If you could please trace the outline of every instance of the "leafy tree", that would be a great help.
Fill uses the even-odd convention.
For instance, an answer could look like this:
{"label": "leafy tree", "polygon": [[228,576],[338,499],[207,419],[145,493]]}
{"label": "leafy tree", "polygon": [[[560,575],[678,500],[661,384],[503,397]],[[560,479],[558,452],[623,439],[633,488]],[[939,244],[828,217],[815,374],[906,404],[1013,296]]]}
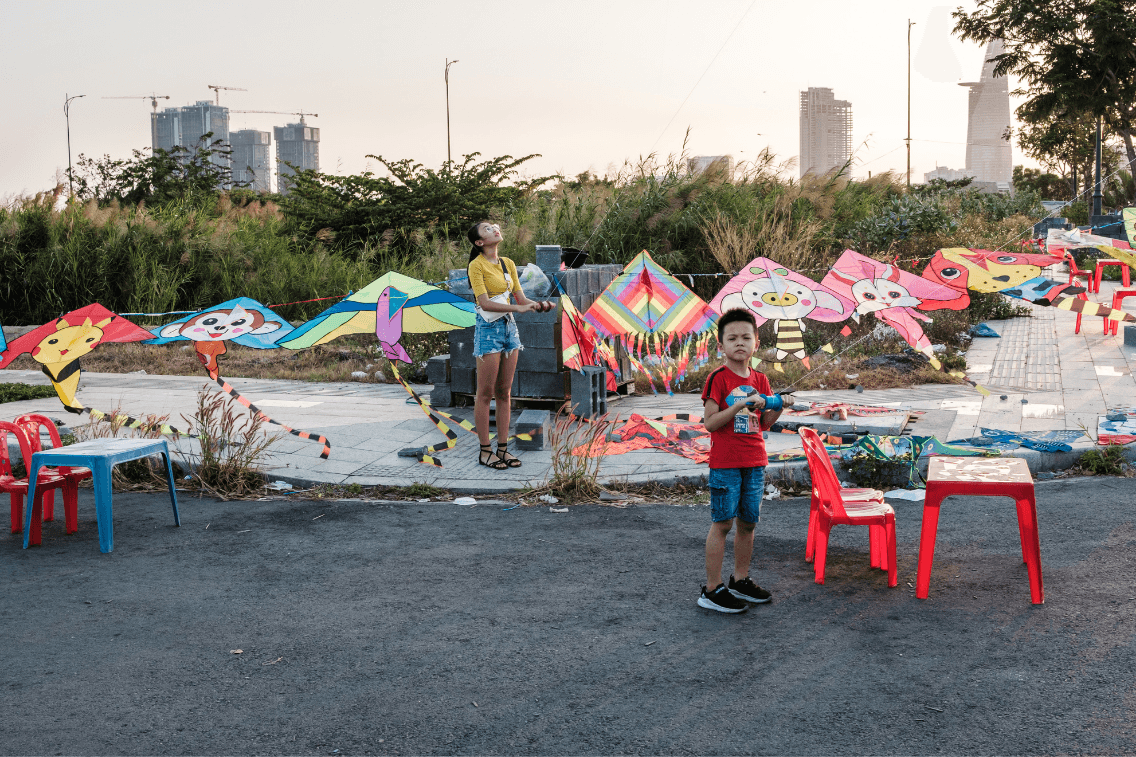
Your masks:
{"label": "leafy tree", "polygon": [[474,223],[488,217],[492,209],[506,206],[555,177],[520,178],[518,168],[539,154],[517,158],[507,155],[479,162],[480,153],[471,153],[459,164],[448,162],[437,172],[411,160],[389,161],[381,156],[367,155],[383,164],[390,176],[377,176],[370,171],[355,175],[342,176],[302,170],[291,177],[289,193],[280,201],[281,209],[300,231],[312,235],[321,233],[347,246],[381,235],[390,230],[396,234],[401,230],[425,229],[447,236],[459,236]]}
{"label": "leafy tree", "polygon": [[1136,0],[1051,0],[1041,5],[1035,0],[977,0],[978,9],[970,13],[959,9],[953,15],[956,20],[955,32],[965,39],[984,43],[997,38],[1004,40],[1006,52],[996,57],[996,75],[1017,75],[1023,86],[1014,92],[1028,98],[1017,111],[1023,121],[1048,125],[1059,132],[1063,124],[1076,123],[1078,119],[1103,117],[1106,126],[1123,140],[1129,164],[1136,164],[1136,147],[1133,135],[1136,130]]}
{"label": "leafy tree", "polygon": [[1063,177],[1050,172],[1043,172],[1039,169],[1027,168],[1017,164],[1013,170],[1013,185],[1016,191],[1030,191],[1044,198],[1054,200],[1067,200],[1072,199],[1069,182]]}
{"label": "leafy tree", "polygon": [[177,146],[168,151],[160,149],[148,155],[146,150],[135,149],[131,159],[112,159],[108,154],[97,160],[80,154],[72,179],[76,188],[75,195],[82,200],[95,199],[101,204],[117,201],[121,204],[133,205],[144,201],[149,204],[158,204],[207,196],[217,196],[223,189],[231,187],[247,187],[248,183],[233,183],[229,166],[231,150],[222,140],[210,141],[213,133],[205,133],[194,150]]}

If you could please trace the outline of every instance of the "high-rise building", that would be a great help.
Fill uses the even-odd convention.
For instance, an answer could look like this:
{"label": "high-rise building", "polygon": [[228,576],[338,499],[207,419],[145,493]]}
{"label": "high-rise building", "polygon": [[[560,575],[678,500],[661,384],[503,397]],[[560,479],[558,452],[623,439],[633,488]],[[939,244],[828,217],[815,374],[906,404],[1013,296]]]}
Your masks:
{"label": "high-rise building", "polygon": [[309,126],[302,122],[298,124],[291,124],[281,127],[273,127],[276,144],[278,171],[278,192],[286,194],[288,190],[287,176],[291,176],[298,170],[319,170],[319,152],[320,130]]}
{"label": "high-rise building", "polygon": [[1008,79],[994,76],[995,63],[991,59],[1004,52],[1004,45],[1001,39],[993,39],[987,46],[979,82],[966,82],[959,85],[969,88],[968,121],[966,156],[966,171],[978,181],[1009,185],[1013,175],[1011,144],[1006,137],[1011,124]]}
{"label": "high-rise building", "polygon": [[[213,133],[209,139],[210,143],[220,140],[226,145],[230,145],[229,122],[229,111],[227,107],[215,105],[212,101],[205,100],[189,106],[164,109],[154,116],[156,122],[153,134],[155,141],[153,149],[171,150],[175,145],[185,149],[189,155],[193,155],[202,144],[200,139],[207,133]],[[227,168],[231,165],[225,156],[215,155],[212,162]]]}
{"label": "high-rise building", "polygon": [[802,177],[809,173],[824,174],[845,164],[852,155],[852,107],[850,102],[835,99],[832,88],[810,88],[800,94],[800,173]]}
{"label": "high-rise building", "polygon": [[232,149],[232,177],[234,184],[248,182],[248,188],[258,192],[271,192],[271,172],[270,149],[271,136],[269,132],[248,129],[236,131],[231,133]]}

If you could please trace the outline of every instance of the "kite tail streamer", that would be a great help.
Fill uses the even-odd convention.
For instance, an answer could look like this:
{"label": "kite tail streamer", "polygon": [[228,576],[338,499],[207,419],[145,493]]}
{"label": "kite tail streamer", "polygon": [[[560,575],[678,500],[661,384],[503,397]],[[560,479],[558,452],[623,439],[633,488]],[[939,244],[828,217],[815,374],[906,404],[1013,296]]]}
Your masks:
{"label": "kite tail streamer", "polygon": [[[457,442],[457,434],[445,423],[446,419],[472,434],[476,432],[475,426],[467,421],[440,410],[434,408],[416,392],[401,376],[397,370],[395,362],[391,361],[392,372],[398,381],[442,434],[446,437],[446,441],[425,448],[419,458],[419,461],[442,469],[442,462],[432,455],[440,451],[453,448]],[[507,438],[507,442],[516,439],[526,441],[531,441],[533,437],[529,434],[516,434]]]}
{"label": "kite tail streamer", "polygon": [[306,440],[311,440],[324,445],[320,455],[321,459],[328,459],[330,454],[330,444],[325,436],[305,431],[294,429],[270,417],[244,397],[222,377],[218,376],[215,380],[223,391],[248,409],[267,422],[281,427],[291,434]]}
{"label": "kite tail streamer", "polygon": [[[146,425],[144,421],[125,414],[110,414],[94,408],[84,406],[78,413],[87,412],[92,420],[100,421],[106,418],[112,422],[121,422],[123,428],[138,429]],[[180,430],[165,423],[161,423],[156,427],[160,434],[166,436],[195,438],[199,437]]]}

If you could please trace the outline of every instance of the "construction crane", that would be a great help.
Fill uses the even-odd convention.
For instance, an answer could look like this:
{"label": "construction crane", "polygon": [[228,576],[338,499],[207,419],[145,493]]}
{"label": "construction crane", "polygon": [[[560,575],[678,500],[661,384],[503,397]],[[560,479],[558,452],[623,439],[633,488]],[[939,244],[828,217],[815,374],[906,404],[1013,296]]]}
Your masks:
{"label": "construction crane", "polygon": [[300,123],[305,124],[304,120],[305,116],[318,117],[318,114],[303,111],[297,112],[263,111],[265,110],[231,110],[230,113],[247,113],[270,114],[292,115],[296,115],[300,116]]}
{"label": "construction crane", "polygon": [[220,90],[244,91],[248,91],[247,89],[243,88],[230,87],[217,85],[207,85],[207,87],[215,91],[216,97],[215,104],[219,106],[219,94]]}
{"label": "construction crane", "polygon": [[156,113],[158,105],[157,100],[162,99],[170,100],[170,95],[161,96],[151,93],[150,95],[140,96],[126,96],[104,97],[100,99],[150,99],[153,110],[151,120],[151,126],[152,146],[153,150],[157,148],[156,119]]}

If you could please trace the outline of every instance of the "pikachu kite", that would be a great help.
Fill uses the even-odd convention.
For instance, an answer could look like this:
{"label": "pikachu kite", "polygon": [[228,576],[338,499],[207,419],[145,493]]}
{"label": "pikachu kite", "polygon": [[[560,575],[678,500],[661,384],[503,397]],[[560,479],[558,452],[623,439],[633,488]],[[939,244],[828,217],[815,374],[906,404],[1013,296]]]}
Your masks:
{"label": "pikachu kite", "polygon": [[18,356],[27,353],[42,366],[42,370],[50,379],[67,411],[79,414],[87,410],[76,398],[81,371],[79,360],[101,344],[111,342],[134,342],[151,338],[152,334],[96,303],[73,311],[22,336],[12,340],[0,354],[0,369],[6,367]]}

